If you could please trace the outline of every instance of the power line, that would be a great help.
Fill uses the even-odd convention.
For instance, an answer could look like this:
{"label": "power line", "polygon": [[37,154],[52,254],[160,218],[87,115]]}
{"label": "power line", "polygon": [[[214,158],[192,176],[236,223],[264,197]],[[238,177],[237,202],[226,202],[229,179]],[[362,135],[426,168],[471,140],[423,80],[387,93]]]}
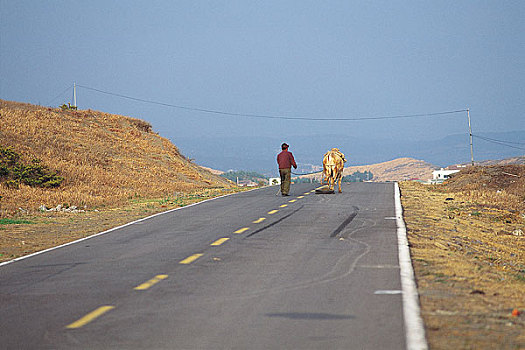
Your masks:
{"label": "power line", "polygon": [[511,145],[507,144],[509,143],[521,144],[523,143],[504,141],[502,141],[489,138],[476,135],[472,135],[473,137],[481,139],[485,141],[501,145],[516,149],[525,150],[525,148]]}
{"label": "power line", "polygon": [[488,137],[484,137],[478,136],[476,137],[482,138],[488,141],[500,142],[505,143],[516,144],[521,145],[525,145],[525,142],[517,142],[502,140],[493,139]]}
{"label": "power line", "polygon": [[256,118],[272,119],[295,120],[322,121],[350,121],[373,120],[398,119],[403,118],[408,118],[427,117],[459,113],[468,111],[465,109],[433,113],[387,116],[367,117],[355,118],[316,118],[302,117],[280,116],[256,114],[236,113],[217,110],[191,107],[166,103],[129,96],[106,91],[76,84],[78,85],[75,86],[105,94],[132,100],[152,104],[186,110],[223,115],[232,116]]}
{"label": "power line", "polygon": [[53,102],[59,97],[60,97],[71,88],[71,86],[70,84],[67,88],[58,95],[51,100],[45,105],[49,105]]}

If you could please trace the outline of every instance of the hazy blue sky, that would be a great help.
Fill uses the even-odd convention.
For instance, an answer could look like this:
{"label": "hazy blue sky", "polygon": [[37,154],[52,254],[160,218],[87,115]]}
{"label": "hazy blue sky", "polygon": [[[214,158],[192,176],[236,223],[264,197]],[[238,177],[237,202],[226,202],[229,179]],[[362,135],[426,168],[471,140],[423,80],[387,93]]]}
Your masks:
{"label": "hazy blue sky", "polygon": [[[367,117],[428,113],[470,108],[474,132],[524,130],[525,126],[525,1],[146,1],[90,1],[0,0],[0,98],[56,106],[71,99],[72,88],[59,95],[74,83],[119,94],[177,105],[239,113],[321,118]],[[386,138],[438,138],[467,131],[466,113],[415,119],[346,122],[286,121],[222,116],[140,103],[79,88],[77,92],[78,106],[141,118],[150,122],[161,135],[170,135],[176,145],[177,137],[200,136],[274,136],[287,141],[291,135],[329,133]],[[242,152],[250,145],[239,145]]]}

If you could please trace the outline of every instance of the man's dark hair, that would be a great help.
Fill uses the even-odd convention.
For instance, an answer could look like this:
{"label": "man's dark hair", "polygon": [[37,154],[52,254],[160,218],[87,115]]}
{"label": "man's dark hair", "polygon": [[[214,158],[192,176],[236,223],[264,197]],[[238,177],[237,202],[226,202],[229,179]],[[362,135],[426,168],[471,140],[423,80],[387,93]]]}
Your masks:
{"label": "man's dark hair", "polygon": [[290,146],[288,144],[284,143],[281,145],[282,150],[284,150],[288,148]]}

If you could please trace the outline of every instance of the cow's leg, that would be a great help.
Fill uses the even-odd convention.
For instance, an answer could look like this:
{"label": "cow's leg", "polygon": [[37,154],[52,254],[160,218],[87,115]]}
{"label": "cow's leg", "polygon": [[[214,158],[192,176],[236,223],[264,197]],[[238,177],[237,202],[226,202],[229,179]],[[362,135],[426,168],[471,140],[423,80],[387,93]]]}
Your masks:
{"label": "cow's leg", "polygon": [[339,193],[342,193],[341,186],[341,185],[343,174],[342,170],[341,170],[338,175],[338,181]]}
{"label": "cow's leg", "polygon": [[329,184],[329,188],[331,191],[334,190],[335,185],[336,181],[334,170],[334,168],[332,167],[330,167],[329,174],[329,179],[328,177]]}

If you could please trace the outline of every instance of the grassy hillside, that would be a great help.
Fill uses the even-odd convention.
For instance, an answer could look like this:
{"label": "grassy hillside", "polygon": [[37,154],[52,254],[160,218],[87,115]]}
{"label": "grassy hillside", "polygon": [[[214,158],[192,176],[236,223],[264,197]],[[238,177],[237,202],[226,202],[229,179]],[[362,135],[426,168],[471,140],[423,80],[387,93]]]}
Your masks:
{"label": "grassy hillside", "polygon": [[21,208],[27,211],[35,211],[43,204],[49,207],[65,204],[88,208],[118,204],[134,198],[173,196],[174,192],[188,192],[210,188],[231,187],[231,183],[188,161],[170,141],[154,133],[150,124],[140,119],[88,110],[77,111],[56,109],[0,100],[0,147],[7,148],[20,155],[23,164],[38,164],[64,178],[59,187],[47,188],[36,187],[21,183],[18,189],[6,185],[7,178],[0,185],[0,216],[10,216]]}
{"label": "grassy hillside", "polygon": [[506,209],[514,211],[518,215],[521,211],[525,216],[525,165],[519,164],[509,164],[507,165],[477,166],[468,167],[453,175],[446,183],[447,190],[451,192],[462,192],[464,196],[468,197],[471,201],[495,208]]}

